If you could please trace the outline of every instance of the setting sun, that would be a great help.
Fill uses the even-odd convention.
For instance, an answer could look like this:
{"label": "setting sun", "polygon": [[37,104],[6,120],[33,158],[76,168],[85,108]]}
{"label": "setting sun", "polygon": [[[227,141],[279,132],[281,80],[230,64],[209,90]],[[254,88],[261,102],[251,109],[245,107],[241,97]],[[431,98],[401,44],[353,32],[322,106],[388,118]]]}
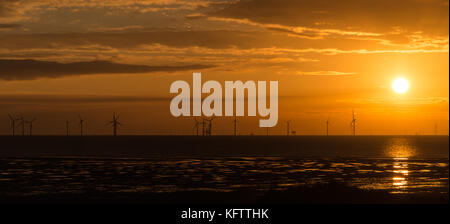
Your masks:
{"label": "setting sun", "polygon": [[393,90],[397,93],[402,94],[406,92],[408,90],[409,86],[409,81],[404,78],[398,78],[393,82],[392,86]]}

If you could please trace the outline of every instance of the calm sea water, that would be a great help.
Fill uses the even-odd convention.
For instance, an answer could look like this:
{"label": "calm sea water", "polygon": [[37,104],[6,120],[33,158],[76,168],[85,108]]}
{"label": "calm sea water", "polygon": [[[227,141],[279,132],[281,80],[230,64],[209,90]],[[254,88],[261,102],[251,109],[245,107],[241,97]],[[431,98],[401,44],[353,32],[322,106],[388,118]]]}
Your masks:
{"label": "calm sea water", "polygon": [[222,158],[207,157],[203,158],[175,157],[160,159],[114,158],[4,158],[0,159],[0,195],[38,195],[54,193],[82,193],[96,191],[105,192],[168,192],[201,190],[227,192],[239,190],[284,190],[297,186],[305,186],[321,183],[342,183],[363,189],[375,190],[381,189],[398,194],[425,192],[448,194],[449,182],[449,171],[448,148],[430,149],[423,145],[417,146],[406,138],[387,138],[383,154],[376,157],[331,157],[322,152],[314,155],[291,158],[287,157],[228,157]]}

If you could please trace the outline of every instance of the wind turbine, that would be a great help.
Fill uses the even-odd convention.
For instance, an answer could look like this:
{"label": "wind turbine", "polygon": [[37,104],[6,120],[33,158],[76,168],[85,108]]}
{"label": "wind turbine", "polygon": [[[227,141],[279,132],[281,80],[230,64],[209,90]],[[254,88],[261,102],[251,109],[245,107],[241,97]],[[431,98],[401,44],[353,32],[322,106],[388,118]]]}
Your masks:
{"label": "wind turbine", "polygon": [[22,132],[22,136],[25,136],[25,121],[22,115],[17,119],[20,123],[18,124],[21,125]]}
{"label": "wind turbine", "polygon": [[209,131],[210,133],[208,134],[212,135],[212,121],[217,117],[214,117],[210,119],[209,127]]}
{"label": "wind turbine", "polygon": [[354,137],[356,134],[356,120],[354,110],[352,110],[352,117],[351,126]]}
{"label": "wind turbine", "polygon": [[237,136],[237,119],[235,115],[233,122],[234,126],[234,136]]}
{"label": "wind turbine", "polygon": [[113,127],[113,135],[116,136],[117,136],[117,127],[122,125],[118,120],[120,116],[121,115],[116,115],[116,113],[113,113],[112,121],[109,121],[109,125],[110,123]]}
{"label": "wind turbine", "polygon": [[206,123],[204,119],[205,118],[200,118],[203,120],[199,123],[202,125],[202,136],[204,136],[206,131],[206,126],[205,128]]}
{"label": "wind turbine", "polygon": [[210,137],[212,134],[212,121],[217,117],[212,117],[209,119],[206,118],[204,119],[208,122],[207,133]]}
{"label": "wind turbine", "polygon": [[70,121],[68,120],[66,120],[66,135],[69,136],[69,127]]}
{"label": "wind turbine", "polygon": [[32,136],[33,121],[34,123],[36,120],[36,118],[33,118],[33,119],[29,121],[25,121],[25,123],[29,124],[29,135]]}
{"label": "wind turbine", "polygon": [[290,121],[286,121],[287,127],[287,136],[291,135],[290,134]]}
{"label": "wind turbine", "polygon": [[16,119],[10,114],[8,114],[8,116],[11,122],[10,128],[12,129],[12,136],[15,136],[15,123]]}
{"label": "wind turbine", "polygon": [[81,116],[82,115],[78,115],[79,119],[80,133],[81,136],[83,136],[83,125],[85,121]]}
{"label": "wind turbine", "polygon": [[195,122],[194,129],[196,130],[196,134],[198,137],[199,133],[199,126],[201,122],[200,122],[195,118],[194,117]]}
{"label": "wind turbine", "polygon": [[329,122],[330,118],[328,117],[326,121],[326,136],[330,135],[329,134],[329,124],[330,120]]}

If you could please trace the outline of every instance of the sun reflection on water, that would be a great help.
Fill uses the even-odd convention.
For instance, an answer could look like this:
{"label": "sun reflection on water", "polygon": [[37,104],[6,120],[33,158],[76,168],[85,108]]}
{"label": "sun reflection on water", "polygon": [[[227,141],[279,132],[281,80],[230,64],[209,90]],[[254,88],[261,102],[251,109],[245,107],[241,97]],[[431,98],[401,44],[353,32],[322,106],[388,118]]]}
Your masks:
{"label": "sun reflection on water", "polygon": [[393,158],[397,160],[406,160],[409,158],[417,156],[416,150],[410,142],[410,140],[406,138],[393,138],[388,144],[385,149],[385,152],[386,156]]}
{"label": "sun reflection on water", "polygon": [[[393,172],[392,183],[393,187],[398,190],[402,190],[407,188],[408,184],[408,177],[409,173],[408,166],[408,159],[415,156],[417,154],[415,149],[409,141],[408,139],[404,138],[395,138],[390,141],[385,150],[387,156],[394,159],[393,166]],[[402,191],[396,191],[395,193],[402,193]]]}
{"label": "sun reflection on water", "polygon": [[394,175],[392,178],[393,185],[395,188],[402,189],[407,187],[408,183],[407,177],[409,173],[408,169],[408,165],[407,160],[401,160],[399,161],[395,161],[393,164],[393,169],[394,167],[393,173],[394,171]]}

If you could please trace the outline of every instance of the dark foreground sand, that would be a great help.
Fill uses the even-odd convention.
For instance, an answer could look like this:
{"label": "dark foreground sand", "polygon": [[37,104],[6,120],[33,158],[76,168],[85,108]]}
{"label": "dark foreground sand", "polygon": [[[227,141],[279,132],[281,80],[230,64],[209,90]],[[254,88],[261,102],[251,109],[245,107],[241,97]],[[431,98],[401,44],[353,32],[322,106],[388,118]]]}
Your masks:
{"label": "dark foreground sand", "polygon": [[302,204],[405,204],[449,204],[448,192],[447,188],[447,194],[437,193],[393,194],[386,191],[368,191],[337,184],[328,184],[305,187],[290,188],[291,190],[258,192],[252,191],[223,192],[197,191],[173,193],[113,193],[91,192],[80,194],[54,194],[22,196],[16,196],[0,197],[0,203],[54,203],[58,204],[63,203],[131,203],[154,204],[195,204],[199,205],[204,204],[257,204],[261,205]]}
{"label": "dark foreground sand", "polygon": [[[108,136],[71,136],[67,137],[55,136],[0,136],[0,158],[76,157],[95,158],[103,157],[120,158],[143,158],[161,161],[176,158],[243,157],[247,156],[258,157],[266,157],[303,158],[307,157],[328,158],[350,157],[355,158],[385,158],[390,156],[386,154],[386,149],[396,144],[413,145],[416,159],[436,158],[448,160],[448,152],[449,142],[448,136],[322,136],[298,136],[294,137],[282,136],[212,136],[208,137],[186,136],[120,136],[116,137]],[[0,192],[0,203],[134,203],[157,204],[297,204],[350,203],[448,203],[448,171],[442,173],[447,185],[430,192],[420,192],[401,194],[393,194],[386,190],[365,190],[339,183],[317,184],[293,187],[280,191],[271,189],[263,191],[248,189],[229,192],[220,192],[212,190],[204,191],[200,190],[167,192],[160,193],[154,192],[105,192],[93,190],[89,190],[82,193],[65,193],[59,192],[42,194],[29,192],[23,192],[19,194],[7,194],[14,191],[14,185],[4,184],[2,189],[7,191]],[[34,167],[33,172],[46,170],[44,168]]]}

